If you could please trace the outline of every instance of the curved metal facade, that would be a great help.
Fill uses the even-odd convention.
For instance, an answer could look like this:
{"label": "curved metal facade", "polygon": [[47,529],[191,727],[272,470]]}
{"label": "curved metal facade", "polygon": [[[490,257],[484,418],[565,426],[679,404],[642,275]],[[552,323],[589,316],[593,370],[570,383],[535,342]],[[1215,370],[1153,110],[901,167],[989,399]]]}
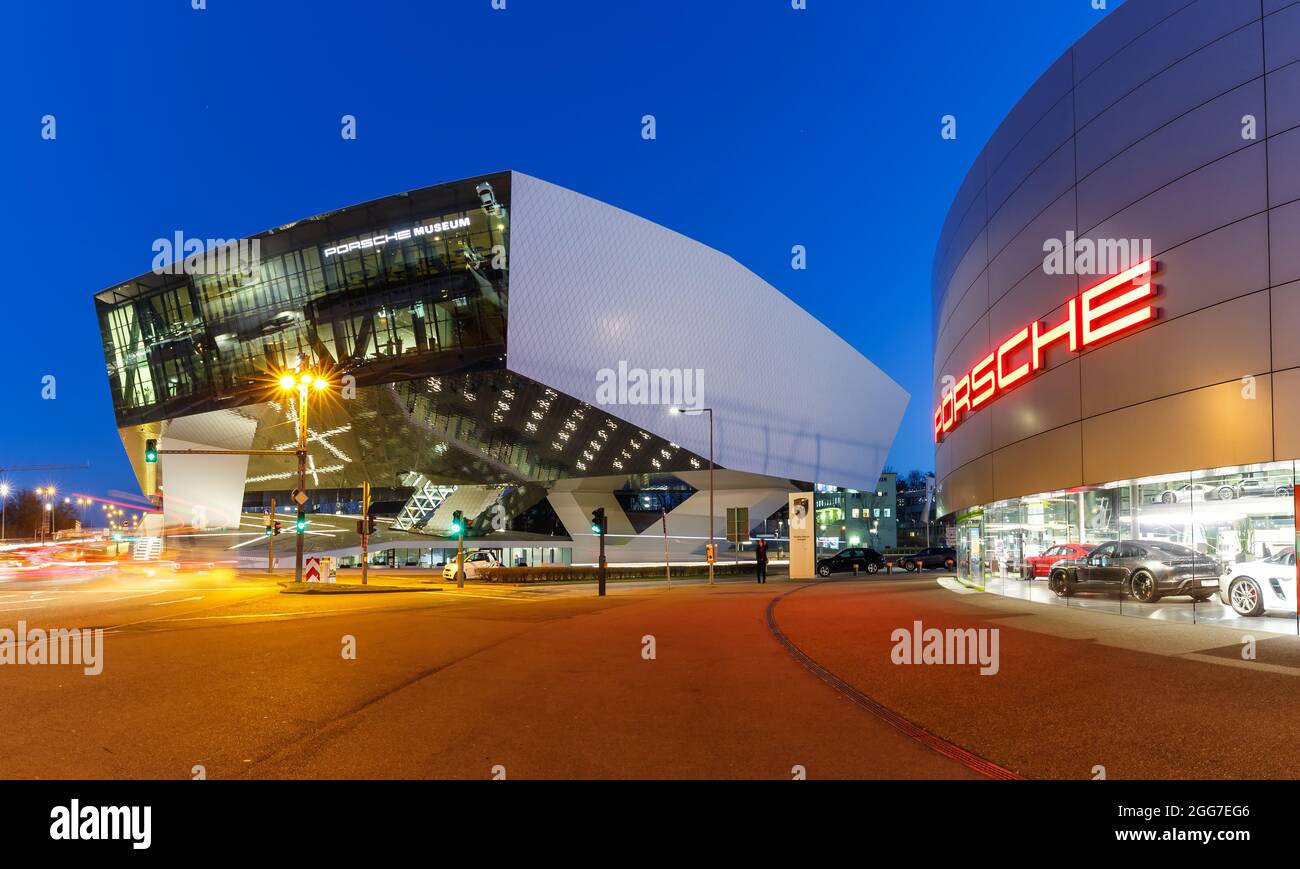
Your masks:
{"label": "curved metal facade", "polygon": [[1045,268],[1045,244],[1076,238],[1099,247],[1118,239],[1147,242],[1156,265],[1156,317],[1121,336],[1073,353],[1063,340],[1045,351],[1041,370],[964,418],[935,447],[942,513],[1025,495],[1128,478],[1300,457],[1300,315],[1300,4],[1291,0],[1128,0],[1054,63],[1010,113],[975,161],[951,208],[937,248],[932,281],[935,318],[934,406],[941,407],[946,389],[1025,325],[1040,321],[1045,329],[1066,317],[1066,303],[1108,275],[1060,273]]}

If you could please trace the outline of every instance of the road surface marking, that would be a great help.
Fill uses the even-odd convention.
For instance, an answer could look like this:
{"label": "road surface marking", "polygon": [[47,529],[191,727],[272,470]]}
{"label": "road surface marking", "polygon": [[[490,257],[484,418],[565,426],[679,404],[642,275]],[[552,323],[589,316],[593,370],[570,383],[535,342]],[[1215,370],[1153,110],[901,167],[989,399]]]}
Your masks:
{"label": "road surface marking", "polygon": [[164,605],[194,601],[203,600],[204,596],[200,595],[197,596],[174,600],[150,603],[149,606],[160,606]]}

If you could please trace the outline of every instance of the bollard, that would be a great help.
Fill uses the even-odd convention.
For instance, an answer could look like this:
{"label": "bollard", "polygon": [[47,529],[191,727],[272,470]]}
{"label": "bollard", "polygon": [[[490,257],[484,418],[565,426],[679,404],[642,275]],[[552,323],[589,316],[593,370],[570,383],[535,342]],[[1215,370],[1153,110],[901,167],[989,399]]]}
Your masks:
{"label": "bollard", "polygon": [[893,563],[892,559],[886,561],[886,569],[887,575],[892,575],[892,569]]}

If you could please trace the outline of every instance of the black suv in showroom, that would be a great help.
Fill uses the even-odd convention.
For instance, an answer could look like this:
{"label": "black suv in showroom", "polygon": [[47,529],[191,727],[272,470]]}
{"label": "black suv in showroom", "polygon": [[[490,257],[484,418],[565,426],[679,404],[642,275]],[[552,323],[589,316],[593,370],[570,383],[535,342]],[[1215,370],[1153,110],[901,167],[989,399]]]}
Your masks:
{"label": "black suv in showroom", "polygon": [[1180,544],[1158,541],[1121,541],[1102,544],[1084,558],[1059,562],[1053,566],[1048,585],[1059,597],[1067,597],[1079,591],[1109,592],[1117,595],[1130,594],[1143,603],[1153,603],[1165,596],[1188,595],[1198,602],[1207,600],[1217,592],[1224,565],[1219,561]]}
{"label": "black suv in showroom", "polygon": [[900,566],[909,571],[938,568],[951,569],[956,565],[956,552],[955,548],[932,547],[904,557],[900,560]]}
{"label": "black suv in showroom", "polygon": [[840,571],[851,571],[855,569],[862,570],[870,574],[874,574],[885,567],[886,562],[884,556],[875,550],[868,548],[847,548],[834,555],[826,558],[818,559],[816,568],[819,575],[825,577]]}

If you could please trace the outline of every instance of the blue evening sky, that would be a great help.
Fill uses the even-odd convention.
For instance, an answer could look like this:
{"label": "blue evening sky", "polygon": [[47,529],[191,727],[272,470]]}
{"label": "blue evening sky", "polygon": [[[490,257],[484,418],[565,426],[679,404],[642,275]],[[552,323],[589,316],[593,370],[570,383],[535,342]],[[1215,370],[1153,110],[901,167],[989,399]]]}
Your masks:
{"label": "blue evening sky", "polygon": [[[808,0],[808,11],[792,12],[790,0],[510,0],[502,13],[487,0],[210,0],[201,12],[184,0],[13,4],[9,9],[0,151],[5,176],[0,228],[6,243],[0,333],[6,366],[0,465],[90,461],[89,471],[11,475],[19,486],[56,482],[65,492],[137,491],[115,430],[92,294],[150,268],[152,240],[173,235],[232,238],[386,194],[500,169],[516,168],[637,213],[729,254],[774,285],[868,356],[914,396],[890,460],[899,471],[933,466],[928,419],[932,347],[929,281],[934,245],[951,199],[979,149],[1026,88],[1103,15],[1086,0]],[[832,372],[809,373],[853,402],[855,387]],[[789,250],[797,243],[809,248],[809,270],[791,271]],[[658,141],[642,141],[639,121],[647,112],[658,118]],[[940,118],[958,116],[959,139],[941,141]],[[358,117],[358,140],[340,139],[340,116]],[[40,117],[57,117],[57,141],[40,139]],[[41,377],[57,376],[57,399],[41,400]],[[768,352],[780,352],[779,323],[774,334]],[[730,340],[726,322],[718,322],[718,340]]]}

